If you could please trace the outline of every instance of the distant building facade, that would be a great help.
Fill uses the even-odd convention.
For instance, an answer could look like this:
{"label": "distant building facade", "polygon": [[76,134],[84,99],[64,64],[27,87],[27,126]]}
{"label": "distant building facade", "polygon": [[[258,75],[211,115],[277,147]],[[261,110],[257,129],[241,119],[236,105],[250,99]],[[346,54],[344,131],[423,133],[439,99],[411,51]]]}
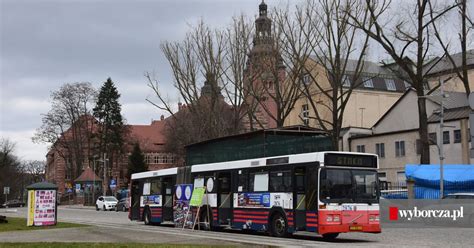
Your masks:
{"label": "distant building facade", "polygon": [[[131,153],[134,144],[138,143],[145,157],[149,170],[154,170],[172,167],[178,165],[174,155],[166,151],[165,146],[166,140],[163,133],[166,126],[167,119],[162,116],[160,120],[153,120],[150,125],[127,125],[128,133],[125,139],[125,151],[119,158],[112,161],[106,160],[105,173],[103,159],[95,155],[92,148],[98,144],[98,140],[90,139],[84,146],[82,157],[83,164],[80,167],[76,166],[75,157],[73,154],[69,154],[66,149],[57,142],[48,152],[46,156],[47,163],[45,173],[47,181],[55,183],[58,187],[58,193],[63,196],[68,190],[75,191],[75,180],[88,168],[94,168],[96,174],[102,183],[101,189],[109,187],[104,183],[109,183],[111,179],[115,179],[116,185],[115,190],[127,187],[129,182],[127,177],[128,167],[128,157]],[[73,131],[69,128],[60,139],[67,139]],[[91,122],[97,124],[91,117],[87,117]],[[107,180],[103,181],[104,173],[107,177]],[[90,131],[93,133],[95,129],[93,127]],[[85,132],[84,136],[92,134]]]}
{"label": "distant building facade", "polygon": [[[374,153],[379,155],[380,171],[379,176],[381,180],[396,184],[405,182],[405,164],[419,164],[421,151],[418,129],[418,109],[412,106],[417,106],[417,93],[411,88],[387,112],[373,127],[364,134],[354,134],[348,138],[349,151]],[[461,92],[448,92],[449,96],[444,103],[445,112],[444,125],[442,138],[439,134],[439,121],[440,97],[435,94],[427,97],[426,106],[428,117],[428,126],[430,141],[430,163],[439,164],[439,157],[438,146],[443,145],[445,159],[443,164],[474,164],[474,159],[469,158],[470,140],[468,119],[470,111],[465,93]]]}
{"label": "distant building facade", "polygon": [[[370,128],[402,95],[406,91],[407,85],[404,81],[400,79],[389,69],[385,67],[369,61],[364,61],[364,65],[357,82],[352,82],[350,75],[356,72],[357,61],[349,60],[347,64],[343,87],[344,88],[354,87],[350,97],[344,110],[342,128],[346,129],[350,127],[359,128]],[[331,98],[329,98],[323,93],[332,90],[329,73],[325,70],[324,66],[319,65],[314,58],[310,57],[307,62],[307,68],[312,68],[302,78],[301,84],[307,84],[311,93],[312,101],[316,103],[319,117],[317,117],[315,112],[306,96],[300,98],[296,103],[293,110],[287,119],[285,125],[305,125],[316,128],[321,128],[318,119],[319,118],[324,122],[332,122],[332,114],[328,106],[332,106]],[[316,87],[314,83],[309,81],[313,78],[318,82],[319,87]]]}

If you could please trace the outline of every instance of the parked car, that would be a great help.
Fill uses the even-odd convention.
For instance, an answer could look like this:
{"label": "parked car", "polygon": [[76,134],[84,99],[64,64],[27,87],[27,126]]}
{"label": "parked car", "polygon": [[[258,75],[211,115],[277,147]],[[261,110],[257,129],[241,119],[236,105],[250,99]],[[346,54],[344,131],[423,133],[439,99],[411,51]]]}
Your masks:
{"label": "parked car", "polygon": [[4,208],[18,207],[22,207],[25,206],[25,203],[19,200],[13,199],[15,200],[10,200],[1,205]]}
{"label": "parked car", "polygon": [[129,206],[129,204],[128,197],[123,197],[125,198],[120,199],[117,204],[115,208],[115,209],[117,212],[120,211],[126,212],[128,210]]}
{"label": "parked car", "polygon": [[474,199],[474,193],[452,193],[443,196],[443,199]]}
{"label": "parked car", "polygon": [[99,196],[96,202],[96,210],[98,211],[101,209],[105,211],[107,210],[111,210],[115,209],[116,205],[117,205],[118,201],[114,196]]}

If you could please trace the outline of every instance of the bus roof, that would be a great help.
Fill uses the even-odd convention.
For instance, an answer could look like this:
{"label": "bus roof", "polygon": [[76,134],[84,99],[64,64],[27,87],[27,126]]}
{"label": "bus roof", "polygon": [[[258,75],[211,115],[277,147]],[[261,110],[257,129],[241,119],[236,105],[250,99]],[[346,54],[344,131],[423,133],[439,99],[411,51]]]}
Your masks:
{"label": "bus roof", "polygon": [[[347,152],[329,151],[327,152],[314,152],[310,153],[294,154],[283,156],[268,157],[242,160],[224,162],[192,165],[191,172],[202,172],[209,171],[228,170],[246,168],[251,168],[276,165],[281,164],[292,164],[313,162],[317,161],[324,165],[325,154],[338,154],[359,155],[363,155],[378,156],[374,154],[351,152]],[[377,167],[378,169],[378,162]]]}
{"label": "bus roof", "polygon": [[132,174],[131,177],[132,180],[147,178],[163,176],[172,175],[176,175],[178,170],[178,168],[176,167],[175,168],[161,169],[162,170],[149,171],[137,173]]}

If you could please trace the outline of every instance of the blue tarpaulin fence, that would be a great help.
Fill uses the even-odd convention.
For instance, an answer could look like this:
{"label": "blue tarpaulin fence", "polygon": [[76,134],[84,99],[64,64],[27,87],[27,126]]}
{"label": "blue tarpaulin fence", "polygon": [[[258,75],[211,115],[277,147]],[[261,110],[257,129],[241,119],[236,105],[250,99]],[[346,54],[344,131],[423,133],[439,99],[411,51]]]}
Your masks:
{"label": "blue tarpaulin fence", "polygon": [[[440,165],[418,165],[408,164],[405,168],[405,173],[408,180],[414,180],[415,184],[414,193],[416,199],[439,199],[440,191]],[[444,172],[444,194],[466,192],[474,192],[474,165],[468,165],[448,164],[443,166]]]}

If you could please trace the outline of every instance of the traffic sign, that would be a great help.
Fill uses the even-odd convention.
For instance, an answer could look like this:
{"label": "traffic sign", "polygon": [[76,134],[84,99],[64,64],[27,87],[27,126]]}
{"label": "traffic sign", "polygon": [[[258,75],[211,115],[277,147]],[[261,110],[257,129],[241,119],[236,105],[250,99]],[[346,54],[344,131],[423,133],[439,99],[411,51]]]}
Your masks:
{"label": "traffic sign", "polygon": [[111,179],[110,184],[110,188],[113,188],[111,189],[116,188],[116,180],[115,179]]}
{"label": "traffic sign", "polygon": [[7,195],[10,193],[10,187],[4,187],[4,194]]}

